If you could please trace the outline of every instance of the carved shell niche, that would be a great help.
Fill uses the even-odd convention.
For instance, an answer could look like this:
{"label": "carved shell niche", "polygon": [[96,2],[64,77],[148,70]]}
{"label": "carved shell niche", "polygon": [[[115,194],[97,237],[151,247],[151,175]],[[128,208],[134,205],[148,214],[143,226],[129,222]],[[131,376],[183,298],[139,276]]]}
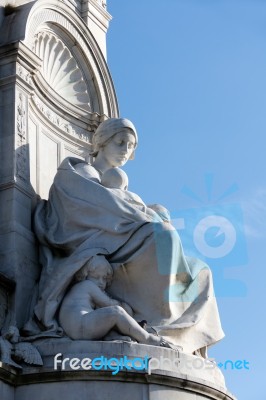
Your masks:
{"label": "carved shell niche", "polygon": [[87,111],[91,111],[89,94],[88,96],[86,83],[84,81],[82,74],[76,61],[68,49],[61,40],[49,33],[44,32],[38,34],[35,42],[34,51],[43,60],[41,71],[42,76],[55,92],[70,103]]}

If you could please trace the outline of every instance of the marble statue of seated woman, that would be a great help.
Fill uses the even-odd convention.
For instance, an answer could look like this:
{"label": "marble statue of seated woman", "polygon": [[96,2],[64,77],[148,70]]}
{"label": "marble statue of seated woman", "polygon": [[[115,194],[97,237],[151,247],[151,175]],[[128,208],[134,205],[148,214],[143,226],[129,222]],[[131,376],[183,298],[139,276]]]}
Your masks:
{"label": "marble statue of seated woman", "polygon": [[93,162],[90,164],[80,159],[71,157],[64,160],[59,167],[51,188],[48,201],[42,200],[37,207],[35,214],[35,232],[41,245],[41,256],[42,270],[39,285],[39,297],[34,309],[34,319],[43,331],[60,334],[60,323],[57,316],[62,301],[66,301],[71,290],[75,274],[94,257],[102,256],[115,268],[111,285],[107,289],[109,296],[129,304],[133,311],[133,317],[135,321],[147,320],[164,339],[183,347],[185,351],[191,353],[214,343],[223,337],[213,286],[211,271],[205,263],[195,258],[188,258],[184,254],[179,235],[170,223],[166,223],[167,214],[152,210],[153,214],[147,213],[145,208],[138,207],[125,199],[125,192],[107,189],[101,182],[107,170],[123,166],[128,160],[133,159],[138,142],[137,132],[134,126],[129,120],[121,118],[111,118],[101,123],[93,136]]}

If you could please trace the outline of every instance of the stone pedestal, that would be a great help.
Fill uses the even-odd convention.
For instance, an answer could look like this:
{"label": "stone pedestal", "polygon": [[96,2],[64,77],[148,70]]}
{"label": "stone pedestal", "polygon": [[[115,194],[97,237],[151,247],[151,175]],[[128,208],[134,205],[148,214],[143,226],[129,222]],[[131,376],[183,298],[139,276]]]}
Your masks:
{"label": "stone pedestal", "polygon": [[[4,400],[57,400],[61,397],[65,400],[101,400],[105,399],[112,400],[119,398],[127,400],[201,400],[205,399],[222,400],[234,400],[233,396],[226,390],[222,373],[216,366],[200,357],[194,356],[164,348],[124,342],[104,342],[74,341],[67,339],[48,339],[36,341],[35,345],[43,356],[44,366],[39,368],[31,367],[24,367],[22,373],[17,372],[9,367],[0,368],[2,383],[0,394]],[[95,361],[89,364],[85,362],[88,358]],[[118,362],[124,366],[117,369]],[[83,359],[84,365],[87,370],[81,368]],[[76,370],[71,369],[70,364],[75,366]],[[54,361],[57,354],[57,363]],[[136,368],[146,367],[141,370]],[[142,366],[140,360],[144,360]]]}

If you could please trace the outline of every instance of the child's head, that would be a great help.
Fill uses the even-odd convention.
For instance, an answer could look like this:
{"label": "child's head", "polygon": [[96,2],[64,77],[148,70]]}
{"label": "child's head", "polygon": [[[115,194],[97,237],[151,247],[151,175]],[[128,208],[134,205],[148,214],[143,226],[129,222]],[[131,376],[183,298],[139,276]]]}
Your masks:
{"label": "child's head", "polygon": [[118,168],[111,168],[104,172],[101,178],[101,181],[102,185],[108,188],[112,188],[116,189],[127,190],[128,186],[128,179],[127,175],[122,169]]}
{"label": "child's head", "polygon": [[152,204],[147,206],[152,209],[161,217],[164,222],[171,222],[171,218],[170,213],[165,207],[159,204]]}
{"label": "child's head", "polygon": [[95,256],[88,260],[84,265],[75,275],[75,281],[82,281],[88,279],[95,283],[99,288],[103,290],[111,283],[113,274],[113,269],[104,256]]}

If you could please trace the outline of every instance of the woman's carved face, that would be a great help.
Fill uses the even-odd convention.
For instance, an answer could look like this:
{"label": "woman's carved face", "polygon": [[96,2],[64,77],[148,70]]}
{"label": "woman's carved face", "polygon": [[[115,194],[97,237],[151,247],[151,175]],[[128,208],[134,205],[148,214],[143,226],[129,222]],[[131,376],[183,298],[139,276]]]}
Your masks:
{"label": "woman's carved face", "polygon": [[134,134],[132,133],[131,129],[125,128],[124,127],[123,131],[119,132],[114,136],[100,149],[101,155],[110,166],[111,167],[116,167],[123,166],[127,162],[135,148],[135,143],[136,143]]}

